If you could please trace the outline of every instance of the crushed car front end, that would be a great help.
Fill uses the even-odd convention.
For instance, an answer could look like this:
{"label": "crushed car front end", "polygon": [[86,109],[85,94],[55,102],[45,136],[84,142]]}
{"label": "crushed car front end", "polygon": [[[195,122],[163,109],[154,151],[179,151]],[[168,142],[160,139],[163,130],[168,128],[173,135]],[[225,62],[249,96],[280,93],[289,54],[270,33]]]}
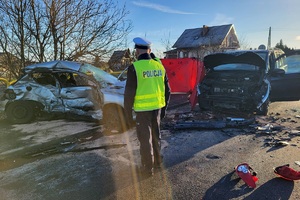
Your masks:
{"label": "crushed car front end", "polygon": [[266,64],[257,54],[250,52],[245,52],[235,51],[237,52],[220,53],[208,55],[204,59],[204,63],[207,73],[203,81],[198,84],[198,102],[201,110],[217,110],[221,111],[230,110],[237,110],[237,111],[250,113],[254,112],[258,114],[265,114],[267,113],[270,90],[270,83],[266,75]]}

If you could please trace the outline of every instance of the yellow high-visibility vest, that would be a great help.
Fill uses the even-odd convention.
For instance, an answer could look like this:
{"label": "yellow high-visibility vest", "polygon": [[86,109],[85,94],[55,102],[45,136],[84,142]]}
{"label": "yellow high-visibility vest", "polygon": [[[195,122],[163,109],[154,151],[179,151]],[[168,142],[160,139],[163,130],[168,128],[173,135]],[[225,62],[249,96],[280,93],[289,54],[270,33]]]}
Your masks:
{"label": "yellow high-visibility vest", "polygon": [[151,60],[140,60],[133,63],[136,72],[137,78],[137,86],[136,93],[134,101],[134,110],[138,112],[139,111],[148,111],[155,110],[161,108],[165,106],[165,87],[164,82],[165,74],[165,70],[162,64],[154,60],[150,59]]}

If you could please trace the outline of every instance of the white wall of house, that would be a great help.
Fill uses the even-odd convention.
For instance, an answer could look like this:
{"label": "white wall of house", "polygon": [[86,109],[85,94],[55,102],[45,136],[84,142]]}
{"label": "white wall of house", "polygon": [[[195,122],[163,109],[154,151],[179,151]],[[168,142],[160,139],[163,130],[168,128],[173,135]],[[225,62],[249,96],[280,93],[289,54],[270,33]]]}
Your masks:
{"label": "white wall of house", "polygon": [[188,53],[188,57],[191,58],[193,57],[197,58],[198,57],[197,52],[198,51],[191,51],[189,52]]}
{"label": "white wall of house", "polygon": [[223,42],[222,44],[223,48],[237,48],[238,41],[237,38],[236,34],[234,30],[235,29],[231,29],[227,36]]}

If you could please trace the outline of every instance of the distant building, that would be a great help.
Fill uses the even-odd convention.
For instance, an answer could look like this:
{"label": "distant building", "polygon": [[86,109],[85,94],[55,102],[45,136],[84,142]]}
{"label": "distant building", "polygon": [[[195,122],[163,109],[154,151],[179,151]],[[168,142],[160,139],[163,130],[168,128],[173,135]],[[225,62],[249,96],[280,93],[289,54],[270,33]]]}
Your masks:
{"label": "distant building", "polygon": [[108,62],[109,66],[110,69],[114,71],[118,71],[123,70],[133,62],[133,59],[130,53],[130,51],[131,50],[128,49],[124,50],[114,51],[114,52]]}
{"label": "distant building", "polygon": [[[19,77],[22,74],[23,70],[22,64],[20,59],[12,54],[7,52],[6,53],[2,52],[0,52],[0,76],[1,78],[5,78],[10,81],[15,79]],[[30,62],[26,62],[26,64],[30,64]]]}
{"label": "distant building", "polygon": [[237,49],[240,47],[236,32],[233,24],[227,24],[229,25],[213,26],[210,27],[205,25],[201,28],[187,29],[183,32],[172,47],[176,48],[169,51],[165,52],[166,58],[186,58],[186,57],[190,58],[194,57],[202,60],[204,56],[210,53],[216,52],[220,52],[225,51],[231,49]]}
{"label": "distant building", "polygon": [[5,62],[7,59],[6,60],[6,55],[4,53],[0,52],[0,78],[4,78],[8,77],[7,72],[7,67]]}

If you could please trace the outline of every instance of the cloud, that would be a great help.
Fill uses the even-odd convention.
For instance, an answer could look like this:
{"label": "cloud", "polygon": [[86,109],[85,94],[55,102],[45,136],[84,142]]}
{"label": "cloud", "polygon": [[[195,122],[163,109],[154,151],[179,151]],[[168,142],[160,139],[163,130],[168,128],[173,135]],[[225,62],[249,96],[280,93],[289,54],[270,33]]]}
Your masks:
{"label": "cloud", "polygon": [[218,13],[210,24],[211,25],[213,26],[218,25],[231,24],[234,20],[234,18],[226,16],[226,15]]}
{"label": "cloud", "polygon": [[141,1],[137,2],[138,1],[132,1],[133,4],[137,6],[144,7],[159,11],[166,13],[179,14],[186,15],[190,15],[195,14],[197,13],[186,12],[178,10],[173,9],[169,7],[157,4],[151,3],[145,1]]}

